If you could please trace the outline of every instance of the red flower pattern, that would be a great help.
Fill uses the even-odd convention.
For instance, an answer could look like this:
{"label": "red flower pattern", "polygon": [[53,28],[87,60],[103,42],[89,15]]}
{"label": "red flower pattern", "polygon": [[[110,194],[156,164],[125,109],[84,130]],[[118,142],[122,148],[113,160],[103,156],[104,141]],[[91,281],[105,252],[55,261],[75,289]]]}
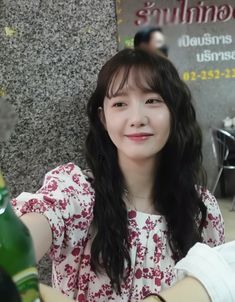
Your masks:
{"label": "red flower pattern", "polygon": [[[151,293],[157,293],[175,282],[174,266],[175,262],[169,244],[167,234],[167,225],[164,217],[160,215],[150,215],[132,210],[128,211],[129,246],[132,265],[125,282],[121,285],[122,295],[117,295],[111,286],[108,276],[103,273],[96,275],[91,268],[90,259],[91,242],[93,237],[91,225],[93,219],[94,191],[88,180],[79,167],[71,163],[61,166],[48,173],[41,189],[35,194],[23,193],[11,202],[18,215],[33,212],[43,213],[49,221],[53,235],[53,243],[49,253],[53,262],[53,271],[52,282],[55,287],[60,288],[61,292],[73,298],[78,302],[92,302],[121,301],[130,302],[139,301]],[[204,242],[211,246],[219,245],[224,242],[224,233],[223,220],[215,198],[207,190],[197,189],[208,209],[207,219],[203,231]]]}

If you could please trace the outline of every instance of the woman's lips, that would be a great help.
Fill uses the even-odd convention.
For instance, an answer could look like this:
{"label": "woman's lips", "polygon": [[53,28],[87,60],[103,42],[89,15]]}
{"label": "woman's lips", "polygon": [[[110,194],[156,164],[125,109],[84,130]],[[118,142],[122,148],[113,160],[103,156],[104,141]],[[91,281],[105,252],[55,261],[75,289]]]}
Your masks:
{"label": "woman's lips", "polygon": [[147,140],[148,139],[152,136],[153,136],[153,134],[147,133],[136,133],[134,134],[130,134],[125,136],[132,141],[138,142]]}

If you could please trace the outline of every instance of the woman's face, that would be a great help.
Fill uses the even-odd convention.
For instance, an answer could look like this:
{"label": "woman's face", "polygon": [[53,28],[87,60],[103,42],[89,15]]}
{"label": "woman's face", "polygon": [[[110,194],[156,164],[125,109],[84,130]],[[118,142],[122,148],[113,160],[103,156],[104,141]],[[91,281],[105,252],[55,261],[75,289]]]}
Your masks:
{"label": "woman's face", "polygon": [[[118,94],[111,98],[105,97],[103,107],[101,114],[101,119],[112,141],[117,148],[119,159],[123,157],[136,161],[143,161],[151,158],[155,159],[157,154],[160,152],[165,145],[169,137],[170,131],[170,112],[162,97],[157,93],[149,90],[144,91],[137,87],[135,80],[135,70],[131,69],[127,82],[122,89],[118,91]],[[113,84],[113,91],[117,91],[121,83],[123,74],[120,71]],[[143,77],[143,83],[145,81]]]}

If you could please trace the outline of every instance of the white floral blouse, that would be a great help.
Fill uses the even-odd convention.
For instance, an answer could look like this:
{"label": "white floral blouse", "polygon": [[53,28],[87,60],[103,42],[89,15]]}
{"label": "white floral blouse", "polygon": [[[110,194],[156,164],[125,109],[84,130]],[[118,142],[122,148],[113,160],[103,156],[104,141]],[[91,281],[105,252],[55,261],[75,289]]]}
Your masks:
{"label": "white floral blouse", "polygon": [[[65,294],[79,302],[85,301],[90,302],[121,301],[130,302],[139,301],[151,293],[158,293],[161,289],[171,286],[176,280],[174,269],[175,262],[167,238],[167,225],[163,215],[152,215],[131,210],[128,211],[130,250],[132,268],[128,278],[121,286],[122,295],[117,295],[110,285],[109,278],[104,274],[96,276],[90,265],[90,251],[92,238],[91,225],[93,219],[94,191],[89,181],[80,168],[72,163],[68,163],[55,169],[46,174],[43,186],[36,194],[24,193],[20,194],[12,203],[18,215],[22,215],[28,212],[34,212],[41,213],[47,217],[53,234],[53,242],[49,252],[53,265],[53,275],[52,282],[53,286],[59,289]],[[224,243],[224,228],[222,216],[215,198],[207,191],[201,192],[203,200],[208,209],[207,220],[203,232],[204,242],[211,246],[215,246]]]}

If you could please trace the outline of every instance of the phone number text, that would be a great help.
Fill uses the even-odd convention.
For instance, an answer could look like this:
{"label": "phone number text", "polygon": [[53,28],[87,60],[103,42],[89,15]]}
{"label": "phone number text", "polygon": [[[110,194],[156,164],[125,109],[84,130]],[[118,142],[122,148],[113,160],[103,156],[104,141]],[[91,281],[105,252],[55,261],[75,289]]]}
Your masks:
{"label": "phone number text", "polygon": [[183,80],[186,81],[206,80],[214,80],[224,78],[235,78],[235,68],[227,68],[223,70],[216,69],[212,70],[191,71],[184,71],[182,75]]}

